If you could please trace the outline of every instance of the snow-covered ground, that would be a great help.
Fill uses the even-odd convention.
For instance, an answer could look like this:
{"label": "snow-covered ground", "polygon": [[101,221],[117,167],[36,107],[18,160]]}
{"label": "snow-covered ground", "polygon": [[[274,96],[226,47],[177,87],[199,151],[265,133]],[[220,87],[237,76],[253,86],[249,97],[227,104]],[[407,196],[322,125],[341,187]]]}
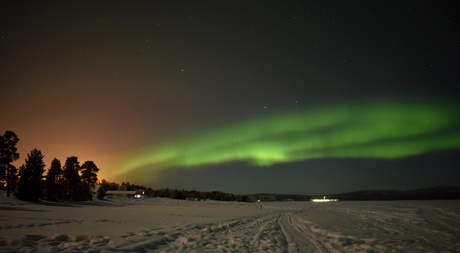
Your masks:
{"label": "snow-covered ground", "polygon": [[322,203],[300,202],[234,203],[208,201],[204,202],[180,201],[159,198],[138,200],[118,198],[102,201],[98,200],[88,203],[32,203],[22,202],[12,198],[0,197],[0,252],[460,252],[460,201],[418,201],[336,202]]}

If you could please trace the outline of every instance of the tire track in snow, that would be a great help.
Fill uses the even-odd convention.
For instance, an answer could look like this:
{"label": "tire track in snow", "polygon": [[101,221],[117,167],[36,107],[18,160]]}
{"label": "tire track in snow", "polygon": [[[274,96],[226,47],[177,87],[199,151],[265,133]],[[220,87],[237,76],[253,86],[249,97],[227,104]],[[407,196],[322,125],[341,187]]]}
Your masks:
{"label": "tire track in snow", "polygon": [[277,223],[277,214],[264,214],[256,217],[242,219],[190,228],[184,231],[172,242],[159,248],[159,252],[252,252],[284,252],[284,238]]}
{"label": "tire track in snow", "polygon": [[291,212],[282,212],[279,216],[277,223],[279,224],[281,230],[286,238],[287,248],[287,253],[300,252],[333,252],[326,248],[314,234],[308,231],[308,228],[297,222],[293,218]]}

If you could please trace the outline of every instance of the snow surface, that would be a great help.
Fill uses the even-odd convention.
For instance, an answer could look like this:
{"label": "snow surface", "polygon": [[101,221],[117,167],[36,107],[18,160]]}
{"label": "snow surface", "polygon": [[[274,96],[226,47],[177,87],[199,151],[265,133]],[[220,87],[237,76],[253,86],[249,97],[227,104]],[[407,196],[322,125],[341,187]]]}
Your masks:
{"label": "snow surface", "polygon": [[29,203],[2,196],[0,200],[0,252],[460,252],[460,201],[400,201],[334,202],[324,203],[302,202],[231,203],[211,201],[202,202],[190,201],[181,201],[157,198],[136,200],[132,199],[114,198],[102,201],[98,200],[86,203],[55,203],[49,202]]}

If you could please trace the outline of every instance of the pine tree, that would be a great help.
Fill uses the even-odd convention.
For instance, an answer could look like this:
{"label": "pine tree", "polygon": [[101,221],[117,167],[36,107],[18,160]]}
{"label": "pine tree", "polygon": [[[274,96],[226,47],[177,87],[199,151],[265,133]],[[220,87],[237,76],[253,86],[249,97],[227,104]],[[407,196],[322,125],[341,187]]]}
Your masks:
{"label": "pine tree", "polygon": [[20,179],[18,185],[18,198],[29,201],[38,201],[39,198],[42,197],[43,189],[43,184],[42,182],[44,170],[45,165],[43,161],[44,156],[42,154],[40,150],[34,149],[28,154],[25,165],[21,166],[20,173]]}
{"label": "pine tree", "polygon": [[14,165],[10,165],[9,168],[10,173],[9,176],[9,182],[10,186],[9,189],[14,192],[17,187],[19,178],[18,177],[18,170]]}
{"label": "pine tree", "polygon": [[95,164],[93,161],[86,161],[81,167],[82,182],[83,194],[84,199],[88,200],[92,200],[92,194],[91,189],[95,187],[95,183],[97,182],[97,173],[99,169]]}
{"label": "pine tree", "polygon": [[12,131],[5,131],[4,135],[0,135],[0,180],[5,180],[6,182],[7,197],[10,197],[11,184],[10,181],[11,177],[14,176],[12,173],[13,168],[11,163],[19,159],[19,154],[17,151],[16,145],[19,140],[16,134]]}

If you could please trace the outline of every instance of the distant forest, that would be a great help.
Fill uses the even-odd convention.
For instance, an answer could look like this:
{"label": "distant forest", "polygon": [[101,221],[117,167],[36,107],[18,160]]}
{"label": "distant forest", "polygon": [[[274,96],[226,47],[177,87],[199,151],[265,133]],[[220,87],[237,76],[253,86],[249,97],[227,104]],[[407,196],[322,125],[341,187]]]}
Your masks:
{"label": "distant forest", "polygon": [[248,202],[248,195],[236,195],[231,193],[227,193],[219,191],[202,191],[179,189],[172,189],[166,188],[158,189],[154,189],[140,185],[131,184],[128,182],[123,182],[120,184],[113,182],[109,182],[104,179],[102,179],[100,183],[104,188],[106,190],[117,190],[121,189],[129,191],[140,191],[144,192],[145,196],[150,197],[159,197],[175,199],[203,201],[207,199],[213,200],[226,201],[231,201]]}
{"label": "distant forest", "polygon": [[[13,131],[5,131],[4,135],[0,135],[0,190],[6,190],[8,198],[12,192],[17,198],[28,201],[39,201],[39,199],[45,199],[49,201],[85,201],[92,200],[94,195],[103,200],[106,190],[118,190],[143,191],[145,196],[152,197],[163,197],[175,199],[201,200],[240,201],[248,201],[248,195],[236,195],[219,191],[206,192],[191,190],[166,189],[154,189],[143,186],[123,182],[120,184],[113,182],[109,182],[103,179],[99,182],[97,176],[99,169],[93,161],[85,161],[81,166],[76,156],[67,157],[64,166],[61,166],[61,162],[56,157],[52,160],[51,165],[45,174],[45,165],[43,161],[44,157],[40,150],[34,149],[28,153],[24,164],[17,168],[11,163],[19,159],[20,155],[17,151],[16,145],[20,140]],[[95,190],[98,183],[103,186]]]}

